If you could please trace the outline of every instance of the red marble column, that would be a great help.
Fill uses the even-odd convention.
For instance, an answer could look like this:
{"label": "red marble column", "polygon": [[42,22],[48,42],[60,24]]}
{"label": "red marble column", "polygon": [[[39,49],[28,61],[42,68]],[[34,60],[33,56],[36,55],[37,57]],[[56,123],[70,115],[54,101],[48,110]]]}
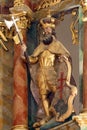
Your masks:
{"label": "red marble column", "polygon": [[[28,98],[27,94],[28,96],[27,91],[28,93],[27,88],[27,75],[26,66],[24,62],[22,61],[21,56],[21,46],[20,44],[16,45],[15,43],[14,48],[14,73],[13,71],[14,79],[14,88],[13,103],[13,126],[12,130],[28,130]],[[26,31],[27,30],[23,31],[24,43],[26,43]]]}
{"label": "red marble column", "polygon": [[[26,65],[21,58],[21,54],[22,50],[21,51],[21,46],[19,43],[18,45],[14,45],[14,69],[13,73],[14,77],[14,88],[13,103],[13,125],[12,130],[28,130],[28,95],[27,91],[28,93],[27,86],[28,88],[27,83],[27,69]],[[23,40],[26,45],[26,28],[24,31],[23,27],[21,30],[23,34]],[[28,7],[29,6],[29,2],[31,1],[28,0],[24,0],[23,3],[24,5],[25,3]],[[17,0],[13,0],[16,1],[13,3],[16,4],[15,2],[17,2]],[[20,1],[19,0],[19,4],[22,4]]]}
{"label": "red marble column", "polygon": [[83,104],[84,110],[87,110],[87,22],[85,22],[84,25],[84,50],[83,48],[84,52],[82,53],[84,53],[83,62]]}

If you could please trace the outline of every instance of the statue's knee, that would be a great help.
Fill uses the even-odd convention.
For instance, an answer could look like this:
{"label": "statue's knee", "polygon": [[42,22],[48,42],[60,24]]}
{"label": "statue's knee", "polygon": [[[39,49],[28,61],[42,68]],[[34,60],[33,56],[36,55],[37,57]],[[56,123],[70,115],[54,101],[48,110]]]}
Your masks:
{"label": "statue's knee", "polygon": [[41,95],[42,102],[43,101],[47,99],[47,96],[45,95]]}

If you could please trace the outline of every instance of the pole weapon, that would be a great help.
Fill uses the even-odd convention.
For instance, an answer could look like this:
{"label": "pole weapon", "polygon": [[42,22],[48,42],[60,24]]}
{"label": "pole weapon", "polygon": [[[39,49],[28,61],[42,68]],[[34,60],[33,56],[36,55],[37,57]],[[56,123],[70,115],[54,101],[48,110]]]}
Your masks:
{"label": "pole weapon", "polygon": [[[5,20],[4,20],[6,25],[9,29],[14,25],[17,33],[18,35],[19,40],[21,45],[25,44],[24,43],[21,37],[19,28],[18,27],[16,23],[17,20],[18,22],[19,18],[14,19],[14,16],[12,16],[12,20],[11,21]],[[27,51],[26,52],[25,50],[24,55],[27,61],[28,64],[29,62]]]}

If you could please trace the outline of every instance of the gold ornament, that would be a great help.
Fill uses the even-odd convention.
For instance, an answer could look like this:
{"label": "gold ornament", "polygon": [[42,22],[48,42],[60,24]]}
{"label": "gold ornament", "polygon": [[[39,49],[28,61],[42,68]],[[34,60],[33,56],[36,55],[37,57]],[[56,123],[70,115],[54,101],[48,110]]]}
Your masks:
{"label": "gold ornament", "polygon": [[13,126],[11,130],[28,130],[28,127],[25,125],[17,125]]}

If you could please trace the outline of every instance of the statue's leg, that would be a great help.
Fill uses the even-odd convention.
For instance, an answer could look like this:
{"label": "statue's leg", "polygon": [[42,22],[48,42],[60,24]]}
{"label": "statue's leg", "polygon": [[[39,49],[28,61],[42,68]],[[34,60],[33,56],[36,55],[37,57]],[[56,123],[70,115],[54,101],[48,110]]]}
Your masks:
{"label": "statue's leg", "polygon": [[41,95],[42,102],[44,110],[46,114],[46,117],[40,121],[39,122],[35,122],[33,125],[33,127],[39,127],[43,125],[49,121],[51,117],[50,118],[49,109],[49,104],[46,98],[46,95]]}
{"label": "statue's leg", "polygon": [[[47,91],[49,91],[48,88],[47,79],[46,81],[46,76],[42,73],[40,74],[39,72],[39,75],[37,77],[37,81],[40,95],[43,107],[43,108],[45,112],[46,116],[49,116],[49,103],[47,99]],[[43,72],[42,70],[41,72]]]}
{"label": "statue's leg", "polygon": [[42,85],[40,87],[40,94],[43,107],[43,108],[45,112],[46,117],[41,120],[42,121],[36,122],[33,124],[33,127],[39,127],[43,125],[48,122],[51,118],[49,111],[49,103],[47,99],[47,95],[46,92],[47,94],[44,82],[43,84],[40,84],[40,80],[39,82],[39,85]]}
{"label": "statue's leg", "polygon": [[44,110],[46,114],[46,116],[50,116],[49,111],[49,103],[46,98],[48,96],[45,95],[41,95],[42,102]]}

